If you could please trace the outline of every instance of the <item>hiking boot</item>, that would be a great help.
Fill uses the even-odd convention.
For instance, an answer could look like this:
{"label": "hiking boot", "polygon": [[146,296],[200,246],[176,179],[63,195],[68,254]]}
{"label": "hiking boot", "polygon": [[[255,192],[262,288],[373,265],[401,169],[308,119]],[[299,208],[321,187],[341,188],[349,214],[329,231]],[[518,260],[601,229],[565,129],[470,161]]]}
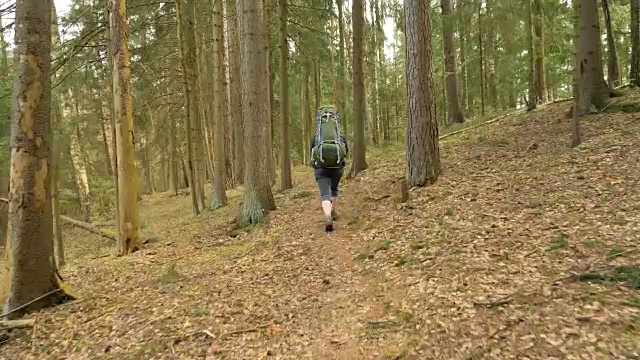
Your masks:
{"label": "hiking boot", "polygon": [[333,218],[329,217],[325,218],[325,231],[328,232],[332,232],[333,230]]}

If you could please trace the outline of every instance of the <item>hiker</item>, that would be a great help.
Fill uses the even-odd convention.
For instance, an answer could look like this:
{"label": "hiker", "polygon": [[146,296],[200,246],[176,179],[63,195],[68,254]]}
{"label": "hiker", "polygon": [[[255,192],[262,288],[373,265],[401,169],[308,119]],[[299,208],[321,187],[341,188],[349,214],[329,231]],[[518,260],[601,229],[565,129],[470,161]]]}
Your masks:
{"label": "hiker", "polygon": [[343,174],[346,163],[346,157],[349,153],[347,141],[345,134],[340,131],[339,115],[337,107],[333,106],[324,106],[317,110],[316,117],[316,131],[311,140],[311,165],[314,169],[315,178],[320,191],[321,203],[325,218],[325,230],[329,232],[333,231],[333,222],[338,218],[336,210],[336,201],[339,194],[339,184]]}

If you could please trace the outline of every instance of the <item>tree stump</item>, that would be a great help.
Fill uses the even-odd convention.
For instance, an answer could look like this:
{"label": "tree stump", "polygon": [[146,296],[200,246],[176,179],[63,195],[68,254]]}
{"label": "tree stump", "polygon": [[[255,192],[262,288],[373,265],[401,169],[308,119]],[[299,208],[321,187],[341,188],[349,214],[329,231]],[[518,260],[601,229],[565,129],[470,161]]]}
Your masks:
{"label": "tree stump", "polygon": [[407,186],[406,179],[400,179],[396,184],[398,192],[397,198],[396,199],[397,203],[404,203],[408,201],[409,197],[408,189]]}

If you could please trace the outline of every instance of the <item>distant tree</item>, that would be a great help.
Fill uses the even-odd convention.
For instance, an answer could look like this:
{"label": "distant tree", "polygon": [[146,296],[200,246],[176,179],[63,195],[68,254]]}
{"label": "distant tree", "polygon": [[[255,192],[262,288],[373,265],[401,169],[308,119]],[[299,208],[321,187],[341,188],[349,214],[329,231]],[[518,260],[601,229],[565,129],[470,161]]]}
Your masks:
{"label": "distant tree", "polygon": [[602,0],[603,15],[604,15],[607,39],[608,61],[608,81],[611,88],[615,87],[619,85],[619,79],[620,75],[619,71],[618,62],[615,39],[612,27],[611,15],[609,7],[609,0]]}
{"label": "distant tree", "polygon": [[287,6],[287,0],[279,0],[278,10],[280,23],[279,45],[280,49],[280,100],[281,150],[280,152],[281,156],[280,163],[281,187],[283,191],[293,187],[291,171],[291,150],[289,130],[289,96],[288,73],[289,42],[287,28],[288,15]]}
{"label": "distant tree", "polygon": [[453,11],[452,7],[451,0],[441,0],[442,13],[443,17],[443,42],[446,72],[447,74],[446,80],[448,111],[448,117],[449,123],[460,123],[464,122],[464,115],[460,103],[458,87],[457,62],[456,49],[454,38],[455,31]]}
{"label": "distant tree", "polygon": [[438,132],[432,76],[432,59],[429,4],[422,0],[405,0],[406,29],[407,118],[406,182],[410,186],[423,186],[435,182],[441,173],[438,138]]}
{"label": "distant tree", "polygon": [[592,109],[601,110],[608,104],[611,92],[604,80],[600,40],[600,31],[598,13],[598,9],[596,0],[584,0],[579,3],[579,16],[578,20],[579,36],[578,58],[579,80],[579,115],[583,115],[592,111]]}
{"label": "distant tree", "polygon": [[224,106],[225,88],[224,84],[225,80],[223,56],[224,52],[223,39],[223,13],[222,0],[213,0],[213,32],[214,62],[213,66],[214,72],[214,93],[213,110],[214,132],[214,155],[213,178],[212,190],[210,202],[210,209],[216,209],[225,205],[227,201],[225,179],[226,179],[225,168],[225,136]]}
{"label": "distant tree", "polygon": [[363,42],[364,22],[364,7],[363,0],[352,0],[352,6],[353,28],[353,97],[354,101],[353,122],[354,130],[353,153],[353,160],[350,172],[350,176],[355,176],[359,173],[367,168],[366,155],[364,119],[366,109],[365,106],[365,95],[363,66],[364,60]]}
{"label": "distant tree", "polygon": [[635,87],[640,87],[640,11],[639,0],[631,0],[630,5],[631,19],[630,17],[631,37],[631,57],[630,76],[631,82]]}

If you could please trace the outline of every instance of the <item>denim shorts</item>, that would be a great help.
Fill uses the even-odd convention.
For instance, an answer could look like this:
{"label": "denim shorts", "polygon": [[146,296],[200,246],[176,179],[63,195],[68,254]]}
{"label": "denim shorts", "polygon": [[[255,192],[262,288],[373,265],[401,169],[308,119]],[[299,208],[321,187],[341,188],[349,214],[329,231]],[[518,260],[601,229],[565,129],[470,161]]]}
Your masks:
{"label": "denim shorts", "polygon": [[337,197],[339,194],[339,184],[344,172],[344,167],[339,168],[318,168],[314,169],[315,178],[319,188],[322,201],[331,201],[333,197]]}

